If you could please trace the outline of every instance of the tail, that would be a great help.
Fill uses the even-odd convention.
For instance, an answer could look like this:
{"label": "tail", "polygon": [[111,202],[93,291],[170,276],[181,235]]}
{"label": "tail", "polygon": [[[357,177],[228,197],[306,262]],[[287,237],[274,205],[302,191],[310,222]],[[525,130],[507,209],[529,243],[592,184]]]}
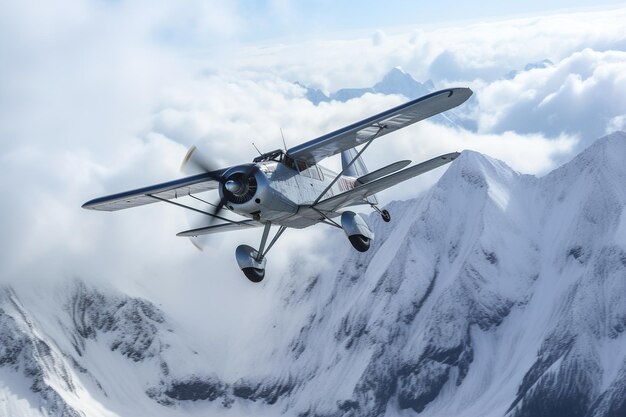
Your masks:
{"label": "tail", "polygon": [[[359,156],[349,168],[344,171],[344,175],[350,176],[356,178],[362,177],[369,172],[362,158]],[[354,158],[357,154],[356,148],[351,148],[341,152],[342,169],[346,168]],[[374,205],[379,204],[374,194],[367,198],[367,202]]]}

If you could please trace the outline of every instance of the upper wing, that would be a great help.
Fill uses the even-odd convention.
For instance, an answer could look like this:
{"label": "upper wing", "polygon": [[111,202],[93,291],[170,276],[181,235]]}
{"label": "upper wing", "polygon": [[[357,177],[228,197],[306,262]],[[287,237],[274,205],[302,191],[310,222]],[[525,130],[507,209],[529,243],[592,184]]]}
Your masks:
{"label": "upper wing", "polygon": [[241,230],[245,229],[259,227],[264,225],[253,220],[243,220],[243,221],[228,223],[223,223],[215,225],[199,228],[189,230],[177,233],[177,236],[187,237],[191,237],[210,234],[223,232],[233,230]]}
{"label": "upper wing", "polygon": [[463,103],[473,94],[469,88],[451,88],[432,93],[343,128],[289,149],[286,153],[294,159],[305,161],[312,164],[343,151],[357,146],[364,143],[378,132],[378,136],[381,136],[455,107]]}
{"label": "upper wing", "polygon": [[94,199],[83,204],[82,208],[89,209],[107,211],[114,211],[142,205],[156,202],[160,199],[171,199],[218,188],[219,182],[214,179],[224,171],[222,170],[201,174],[133,190]]}
{"label": "upper wing", "polygon": [[352,204],[362,202],[367,197],[406,180],[446,164],[457,158],[460,154],[456,151],[455,153],[445,154],[406,169],[373,181],[357,186],[353,189],[321,201],[313,207],[322,211],[334,211]]}

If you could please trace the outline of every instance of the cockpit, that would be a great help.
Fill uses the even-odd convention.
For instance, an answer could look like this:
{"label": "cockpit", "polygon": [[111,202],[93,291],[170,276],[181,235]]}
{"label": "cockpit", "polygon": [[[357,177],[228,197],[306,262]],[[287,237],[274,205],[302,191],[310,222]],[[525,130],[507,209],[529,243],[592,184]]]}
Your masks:
{"label": "cockpit", "polygon": [[300,174],[319,180],[323,180],[323,173],[316,164],[309,164],[305,161],[301,160],[296,160],[287,155],[284,150],[280,149],[264,153],[253,159],[253,163],[257,163],[269,161],[275,161],[293,170],[297,170]]}
{"label": "cockpit", "polygon": [[278,149],[276,150],[264,153],[257,157],[253,159],[253,162],[256,163],[268,161],[271,161],[282,162],[285,155],[285,153],[282,149]]}

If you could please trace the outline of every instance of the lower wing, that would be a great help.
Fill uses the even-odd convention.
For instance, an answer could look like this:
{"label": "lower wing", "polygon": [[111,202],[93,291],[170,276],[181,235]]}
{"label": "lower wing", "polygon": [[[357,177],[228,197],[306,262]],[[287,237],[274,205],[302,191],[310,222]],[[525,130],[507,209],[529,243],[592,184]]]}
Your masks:
{"label": "lower wing", "polygon": [[197,236],[224,232],[227,231],[248,229],[263,226],[263,224],[252,220],[245,220],[237,222],[229,223],[225,223],[199,228],[189,230],[178,233],[177,236],[186,237],[193,237]]}

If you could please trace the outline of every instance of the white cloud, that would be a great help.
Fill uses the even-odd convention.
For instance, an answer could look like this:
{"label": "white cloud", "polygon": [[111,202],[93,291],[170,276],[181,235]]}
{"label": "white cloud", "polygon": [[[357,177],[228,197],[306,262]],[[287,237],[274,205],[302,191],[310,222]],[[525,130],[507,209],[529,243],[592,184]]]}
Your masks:
{"label": "white cloud", "polygon": [[611,119],[607,125],[606,134],[609,134],[616,131],[622,131],[626,130],[626,115],[621,115],[615,117]]}
{"label": "white cloud", "polygon": [[398,30],[383,28],[385,49],[377,47],[370,37],[326,40],[316,39],[292,44],[249,46],[232,58],[231,64],[239,68],[246,68],[264,72],[271,68],[285,79],[296,80],[330,90],[371,85],[392,67],[400,66],[421,80],[432,78],[438,83],[458,81],[465,82],[478,78],[489,81],[496,80],[512,70],[523,68],[526,64],[547,59],[557,62],[587,47],[598,51],[615,50],[626,50],[626,27],[622,23],[626,18],[626,8],[592,12],[560,14],[545,16],[501,20],[425,30],[423,28]]}
{"label": "white cloud", "polygon": [[378,47],[382,46],[385,43],[387,36],[385,32],[381,30],[376,30],[372,36],[372,45]]}
{"label": "white cloud", "polygon": [[[389,69],[399,65],[415,75],[425,77],[437,67],[430,64],[446,50],[457,74],[437,77],[470,80],[478,98],[471,114],[481,121],[479,134],[425,122],[376,141],[365,158],[372,169],[402,159],[424,160],[442,153],[469,148],[500,158],[519,171],[543,174],[575,147],[578,131],[551,128],[570,121],[564,109],[577,117],[591,111],[594,130],[623,125],[623,90],[623,52],[611,52],[606,49],[624,49],[626,9],[619,11],[491,23],[457,28],[401,32],[385,29],[384,48],[373,45],[371,36],[345,40],[311,40],[301,44],[254,45],[243,48],[228,41],[245,32],[245,18],[230,2],[178,4],[165,2],[88,2],[65,0],[62,7],[57,4],[7,2],[0,6],[0,107],[4,118],[0,128],[0,190],[4,196],[0,219],[3,232],[0,259],[2,281],[30,278],[36,280],[73,276],[110,281],[119,286],[143,286],[166,302],[179,302],[186,297],[190,317],[201,304],[224,309],[237,318],[242,306],[258,307],[262,287],[248,285],[236,267],[232,253],[238,243],[258,244],[258,231],[213,236],[204,256],[174,234],[187,227],[187,218],[180,209],[157,204],[113,214],[84,211],[79,206],[89,198],[174,178],[187,146],[200,141],[221,165],[250,161],[255,154],[250,141],[265,150],[282,147],[281,127],[289,147],[403,102],[403,97],[367,95],[346,103],[331,102],[314,106],[291,81],[299,80],[329,89],[372,85]],[[270,274],[285,271],[293,251],[308,252],[325,234],[323,226],[305,231],[288,231],[270,255]],[[441,170],[383,194],[383,201],[414,196],[437,178]],[[545,57],[552,59],[556,67],[522,73],[510,81],[495,81],[491,78]],[[537,131],[515,127],[520,110],[543,102],[541,114],[529,112],[525,120],[543,126]],[[339,246],[347,244],[341,233],[330,232]],[[224,302],[235,292],[240,299],[236,304]],[[554,115],[553,122],[538,119],[545,114]],[[600,103],[595,114],[590,103]]]}
{"label": "white cloud", "polygon": [[619,121],[620,116],[626,114],[626,52],[620,51],[597,52],[590,49],[586,49],[565,58],[554,66],[522,72],[512,79],[496,81],[477,91],[480,111],[479,118],[479,129],[484,132],[499,133],[511,130],[520,133],[542,133],[549,136],[557,136],[562,133],[579,134],[583,139],[581,146],[587,145],[593,140],[602,135]]}

